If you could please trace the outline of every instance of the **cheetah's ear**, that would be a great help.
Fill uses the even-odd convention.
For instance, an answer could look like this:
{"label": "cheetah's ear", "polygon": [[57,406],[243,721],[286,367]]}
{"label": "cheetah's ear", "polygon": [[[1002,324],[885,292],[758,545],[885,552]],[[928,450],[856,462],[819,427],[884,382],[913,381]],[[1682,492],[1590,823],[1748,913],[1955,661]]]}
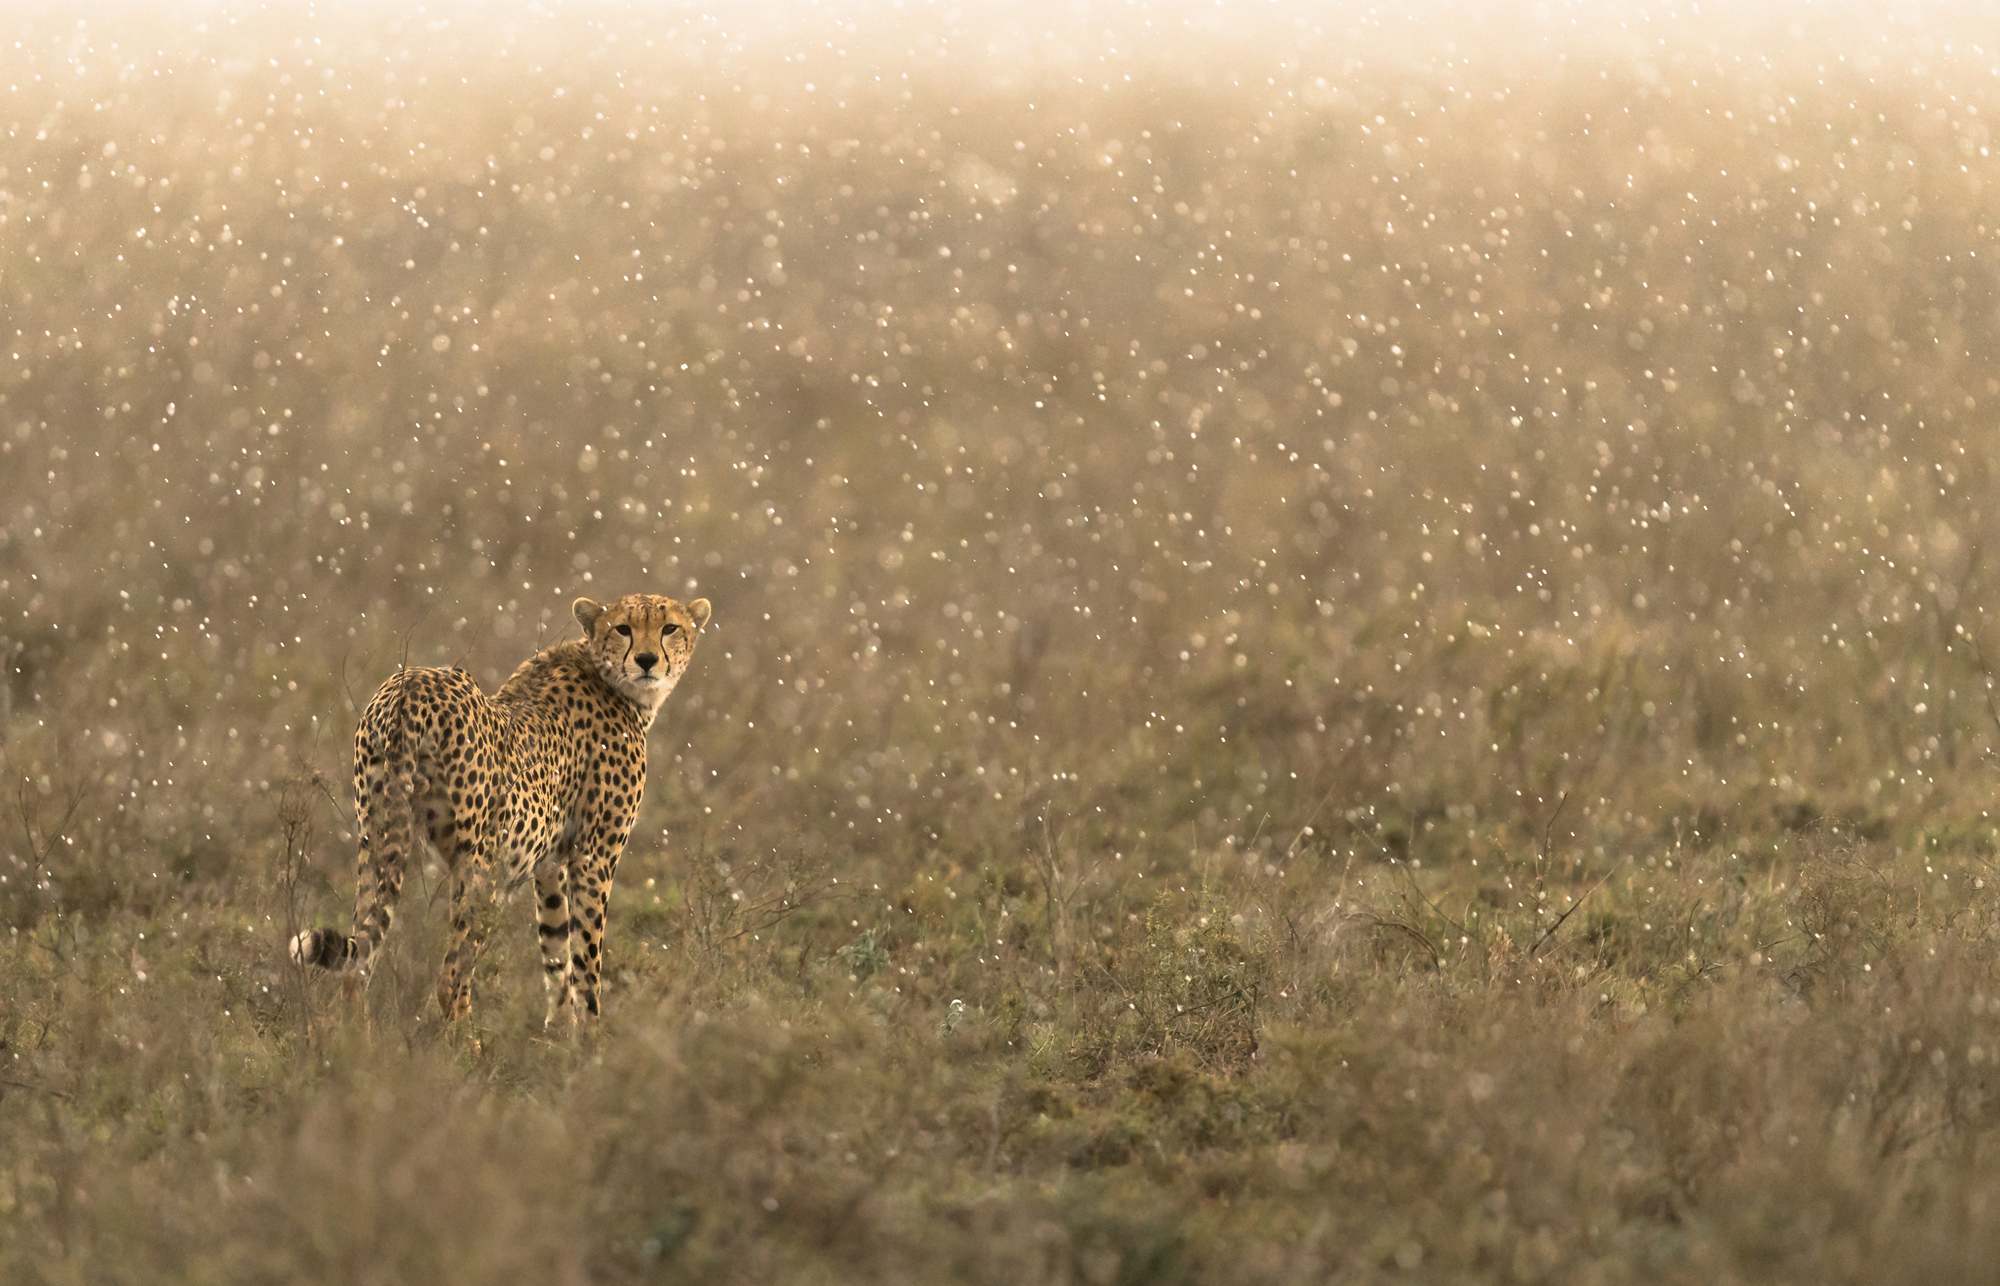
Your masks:
{"label": "cheetah's ear", "polygon": [[708,600],[704,598],[699,598],[687,604],[686,607],[697,629],[705,627],[711,617],[711,606]]}
{"label": "cheetah's ear", "polygon": [[593,635],[595,622],[605,610],[603,606],[586,597],[580,597],[573,602],[572,610],[575,618],[582,627],[587,635]]}

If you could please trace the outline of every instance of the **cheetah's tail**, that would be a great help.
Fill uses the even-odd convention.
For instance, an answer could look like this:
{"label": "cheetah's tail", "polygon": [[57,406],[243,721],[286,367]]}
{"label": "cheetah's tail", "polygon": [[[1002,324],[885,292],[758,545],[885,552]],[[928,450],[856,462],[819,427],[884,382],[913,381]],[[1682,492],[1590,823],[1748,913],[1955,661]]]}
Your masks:
{"label": "cheetah's tail", "polygon": [[322,928],[302,931],[290,942],[290,955],[294,962],[332,970],[343,969],[355,956],[355,942],[353,937],[335,930]]}
{"label": "cheetah's tail", "polygon": [[417,756],[423,729],[409,708],[410,671],[404,671],[383,688],[369,707],[369,715],[381,714],[379,721],[365,717],[356,741],[357,762],[370,757],[383,765],[383,775],[357,799],[363,846],[356,896],[353,936],[320,929],[312,942],[295,943],[295,947],[318,948],[327,967],[365,970],[390,928],[404,876],[407,857],[416,841],[414,801],[424,786],[417,773]]}

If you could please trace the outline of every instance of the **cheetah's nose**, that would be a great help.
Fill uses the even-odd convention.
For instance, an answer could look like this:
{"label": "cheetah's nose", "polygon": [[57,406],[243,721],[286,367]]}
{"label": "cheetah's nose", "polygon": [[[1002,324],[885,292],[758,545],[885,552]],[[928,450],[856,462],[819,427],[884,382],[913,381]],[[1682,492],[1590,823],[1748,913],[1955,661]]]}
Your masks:
{"label": "cheetah's nose", "polygon": [[657,655],[649,652],[637,654],[633,659],[642,671],[650,671],[658,661]]}

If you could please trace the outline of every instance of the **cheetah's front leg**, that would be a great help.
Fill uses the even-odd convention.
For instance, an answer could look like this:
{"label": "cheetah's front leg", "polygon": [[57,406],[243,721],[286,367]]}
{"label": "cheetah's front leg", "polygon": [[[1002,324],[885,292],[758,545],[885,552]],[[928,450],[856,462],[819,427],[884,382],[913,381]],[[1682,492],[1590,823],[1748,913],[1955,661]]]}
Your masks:
{"label": "cheetah's front leg", "polygon": [[570,984],[585,1013],[595,1017],[600,1012],[602,953],[608,900],[613,877],[623,844],[623,835],[612,835],[582,851],[584,855],[569,866],[568,890],[571,912],[568,931]]}

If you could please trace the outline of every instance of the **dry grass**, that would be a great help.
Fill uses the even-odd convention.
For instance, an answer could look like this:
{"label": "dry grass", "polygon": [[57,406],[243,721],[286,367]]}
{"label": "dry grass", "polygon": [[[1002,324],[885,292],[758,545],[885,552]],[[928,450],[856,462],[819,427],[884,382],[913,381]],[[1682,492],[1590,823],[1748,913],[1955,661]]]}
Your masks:
{"label": "dry grass", "polygon": [[[2000,1054],[1987,550],[1996,540],[1991,77],[1983,54],[1896,28],[1811,36],[1667,22],[1664,46],[1489,14],[1444,52],[1371,27],[1151,33],[1122,19],[951,35],[933,13],[779,32],[662,15],[294,19],[207,11],[107,25],[50,10],[0,55],[0,267],[11,333],[0,375],[0,924],[0,1276],[20,1280],[1353,1281],[1943,1281],[1980,1272],[2000,1243],[1991,1071]],[[544,1039],[528,913],[490,952],[475,1029],[439,1029],[429,996],[441,929],[429,872],[360,999],[284,961],[291,928],[346,914],[353,848],[343,760],[357,705],[397,662],[463,664],[489,682],[562,629],[569,597],[643,588],[711,597],[718,622],[653,737],[649,798],[614,897],[607,1016],[577,1041]]]}

